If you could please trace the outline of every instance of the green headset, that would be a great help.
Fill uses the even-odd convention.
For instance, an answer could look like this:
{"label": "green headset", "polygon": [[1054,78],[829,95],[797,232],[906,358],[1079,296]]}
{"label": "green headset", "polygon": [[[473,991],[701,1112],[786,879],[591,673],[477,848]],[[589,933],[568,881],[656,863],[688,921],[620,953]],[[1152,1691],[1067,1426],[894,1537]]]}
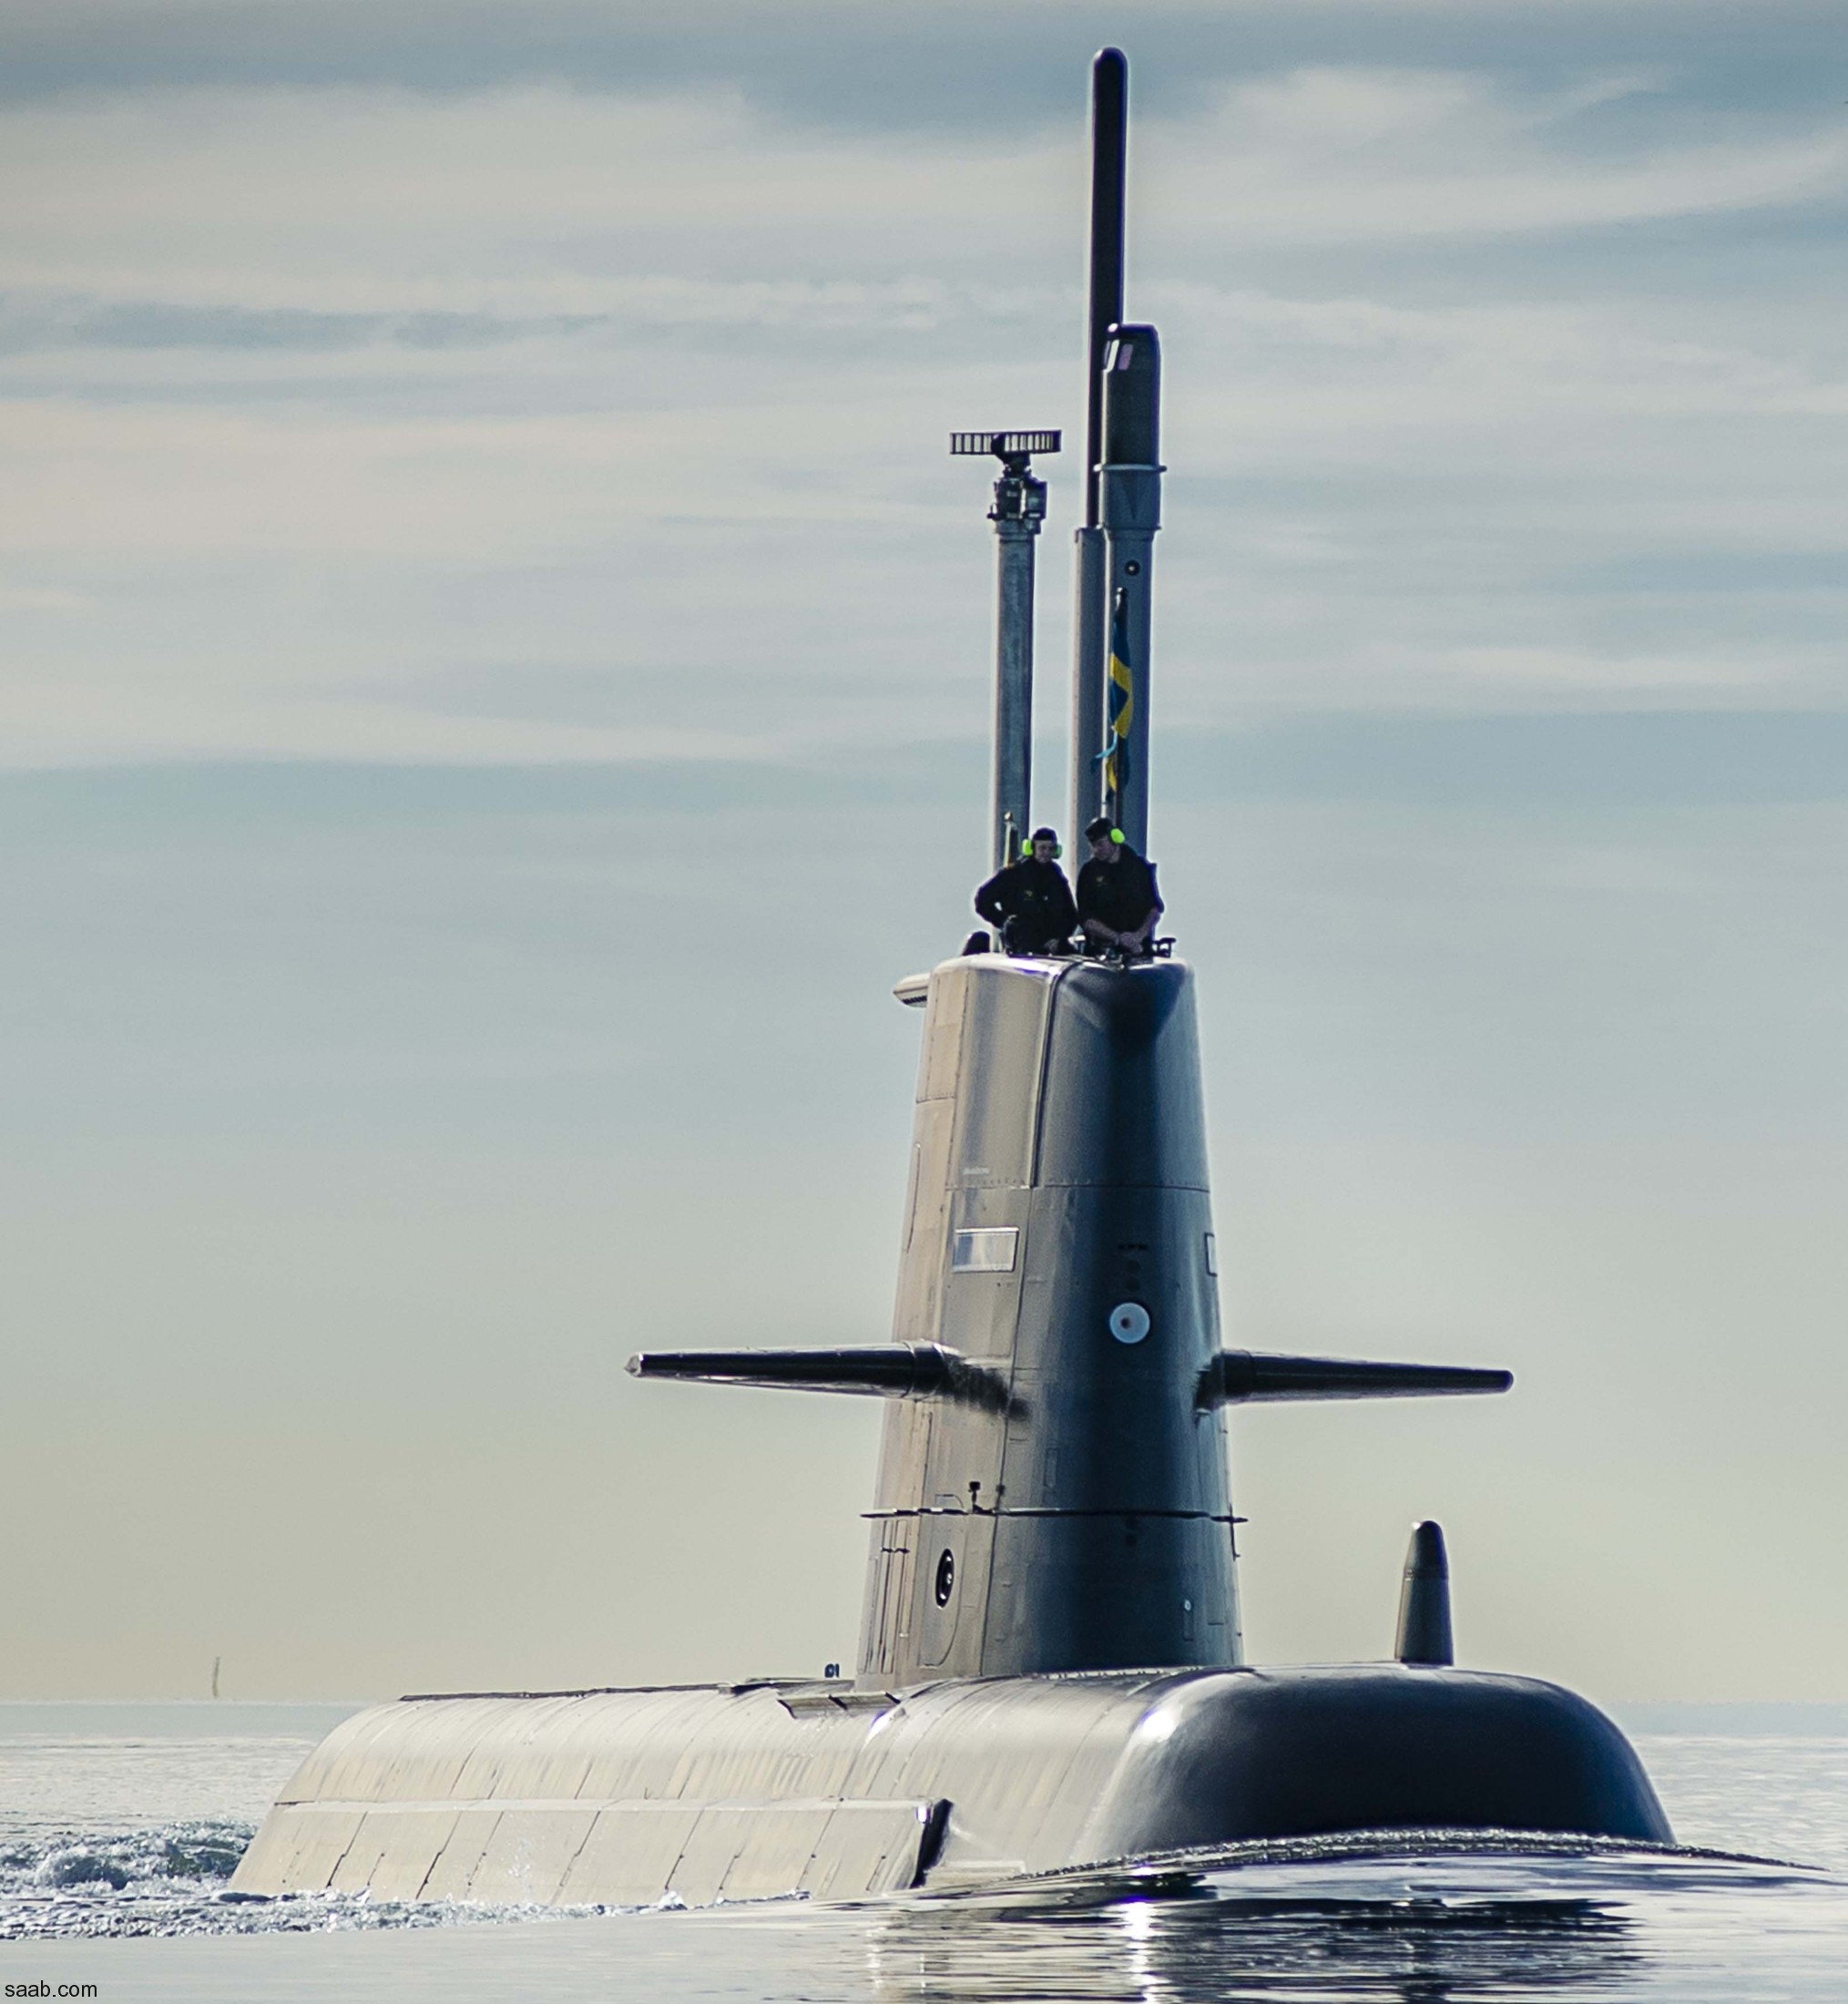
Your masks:
{"label": "green headset", "polygon": [[[1024,861],[1032,858],[1034,848],[1034,838],[1029,836],[1021,838],[1020,848],[1020,859]],[[1116,844],[1124,844],[1126,838],[1121,829],[1113,826],[1109,832],[1109,840]],[[1061,860],[1063,855],[1063,844],[1054,840],[1052,853],[1054,860]]]}

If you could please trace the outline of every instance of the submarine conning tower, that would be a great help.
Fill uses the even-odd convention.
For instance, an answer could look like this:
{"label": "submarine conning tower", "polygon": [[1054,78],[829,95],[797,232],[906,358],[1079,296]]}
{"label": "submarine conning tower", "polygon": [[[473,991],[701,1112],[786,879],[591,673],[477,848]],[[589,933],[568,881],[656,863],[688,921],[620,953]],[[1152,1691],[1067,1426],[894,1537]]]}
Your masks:
{"label": "submarine conning tower", "polygon": [[862,1680],[903,1683],[931,1676],[1236,1663],[1241,1659],[1230,1514],[1220,1403],[1200,1391],[1220,1342],[1192,975],[1173,959],[1122,967],[1073,960],[1013,960],[992,955],[952,959],[929,976],[894,1331],[900,1343],[942,1346],[962,1358],[968,1382],[940,1397],[898,1402],[886,1417],[861,1649]]}
{"label": "submarine conning tower", "polygon": [[888,1397],[862,1622],[858,1682],[876,1691],[901,1691],[945,1678],[1236,1666],[1241,1658],[1222,1407],[1234,1403],[1506,1391],[1511,1375],[1496,1369],[1288,1355],[1221,1349],[1192,972],[1173,957],[1131,961],[970,954],[897,985],[900,999],[924,1006],[924,1025],[901,1249],[893,1343],[829,1350],[645,1353],[629,1360],[635,1375],[878,1395]]}

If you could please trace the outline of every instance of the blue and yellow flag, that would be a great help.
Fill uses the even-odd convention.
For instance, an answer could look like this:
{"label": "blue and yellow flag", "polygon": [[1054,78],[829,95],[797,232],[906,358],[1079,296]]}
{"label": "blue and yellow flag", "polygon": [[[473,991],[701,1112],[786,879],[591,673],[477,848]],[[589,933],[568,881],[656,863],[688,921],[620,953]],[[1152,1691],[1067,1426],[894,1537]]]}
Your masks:
{"label": "blue and yellow flag", "polygon": [[1115,597],[1108,667],[1107,704],[1109,737],[1102,760],[1105,790],[1113,802],[1118,800],[1128,783],[1130,771],[1128,743],[1133,721],[1134,700],[1128,624],[1128,593],[1120,588]]}

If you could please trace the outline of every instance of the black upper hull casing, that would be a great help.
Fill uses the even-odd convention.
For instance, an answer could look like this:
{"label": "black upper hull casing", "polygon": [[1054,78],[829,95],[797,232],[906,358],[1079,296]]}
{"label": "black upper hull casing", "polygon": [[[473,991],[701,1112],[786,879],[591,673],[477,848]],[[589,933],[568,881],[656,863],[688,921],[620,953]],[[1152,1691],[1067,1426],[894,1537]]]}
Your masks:
{"label": "black upper hull casing", "polygon": [[1542,1681],[1493,1673],[1357,1664],[1191,1679],[1175,1692],[1172,1727],[1121,1774],[1110,1809],[1125,1852],[1213,1846],[1245,1840],[1332,1835],[1368,1829],[1444,1828],[1574,1834],[1658,1843],[1671,1842],[1670,1827],[1638,1757],[1615,1724],[1578,1695]]}

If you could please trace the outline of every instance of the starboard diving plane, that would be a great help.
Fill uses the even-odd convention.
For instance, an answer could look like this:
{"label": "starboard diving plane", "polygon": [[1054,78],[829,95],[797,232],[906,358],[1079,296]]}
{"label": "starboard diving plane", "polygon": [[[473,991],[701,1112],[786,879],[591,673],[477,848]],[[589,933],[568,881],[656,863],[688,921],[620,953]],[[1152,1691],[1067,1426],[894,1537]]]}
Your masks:
{"label": "starboard diving plane", "polygon": [[[1150,1872],[1205,1846],[1378,1831],[1536,1833],[1666,1843],[1669,1828],[1638,1758],[1616,1726],[1581,1698],[1547,1682],[1453,1667],[1447,1568],[1437,1526],[1419,1526],[1406,1564],[1394,1660],[1306,1669],[1249,1666],[1241,1650],[1223,1415],[1236,1402],[1504,1392],[1504,1371],[1255,1354],[1221,1348],[1192,972],[1178,958],[1018,957],[966,951],[895,991],[924,1016],[893,1342],[837,1350],[642,1354],[635,1375],[856,1393],[887,1400],[856,1675],[689,1687],[412,1697],[362,1712],[338,1727],[293,1775],[236,1871],[236,1892],[367,1891],[375,1899],[609,1904],[867,1898],[1094,1867]],[[1121,317],[1125,60],[1108,49],[1095,62],[1087,521],[1078,533],[1071,807],[1082,826],[1112,774],[1111,813],[1139,848],[1147,816],[1149,589],[1159,499],[1158,339]],[[1025,824],[1026,701],[1002,702],[995,768],[1016,791],[1010,825]],[[1124,730],[1118,662],[1137,680]],[[1031,659],[1002,634],[1001,670]]]}

